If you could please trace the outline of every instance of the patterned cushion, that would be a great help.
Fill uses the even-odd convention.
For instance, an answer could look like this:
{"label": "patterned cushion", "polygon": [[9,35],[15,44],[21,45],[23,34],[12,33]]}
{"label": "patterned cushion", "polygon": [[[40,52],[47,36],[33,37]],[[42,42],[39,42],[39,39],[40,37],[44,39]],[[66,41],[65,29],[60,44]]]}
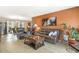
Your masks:
{"label": "patterned cushion", "polygon": [[57,36],[57,31],[53,31],[49,33],[49,36]]}

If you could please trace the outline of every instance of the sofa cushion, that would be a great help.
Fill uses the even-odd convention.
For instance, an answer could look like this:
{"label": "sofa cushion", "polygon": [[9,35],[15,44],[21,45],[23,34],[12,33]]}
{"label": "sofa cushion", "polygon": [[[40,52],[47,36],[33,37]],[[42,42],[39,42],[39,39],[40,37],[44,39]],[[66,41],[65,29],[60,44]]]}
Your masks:
{"label": "sofa cushion", "polygon": [[57,36],[57,31],[53,31],[49,33],[49,36]]}

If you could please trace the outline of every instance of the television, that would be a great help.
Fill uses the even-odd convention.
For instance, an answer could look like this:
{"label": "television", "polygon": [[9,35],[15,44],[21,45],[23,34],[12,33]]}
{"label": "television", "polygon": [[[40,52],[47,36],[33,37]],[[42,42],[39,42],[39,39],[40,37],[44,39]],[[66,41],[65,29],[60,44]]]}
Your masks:
{"label": "television", "polygon": [[56,25],[56,17],[54,15],[53,17],[47,18],[42,19],[42,25],[45,26],[51,26],[54,25],[52,26]]}

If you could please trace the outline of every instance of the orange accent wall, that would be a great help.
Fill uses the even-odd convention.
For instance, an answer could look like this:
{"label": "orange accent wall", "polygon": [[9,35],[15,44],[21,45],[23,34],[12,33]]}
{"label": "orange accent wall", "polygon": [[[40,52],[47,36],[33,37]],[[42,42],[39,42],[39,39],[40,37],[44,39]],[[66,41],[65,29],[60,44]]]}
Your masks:
{"label": "orange accent wall", "polygon": [[54,16],[58,17],[57,18],[57,25],[59,25],[63,23],[65,23],[69,26],[70,25],[77,28],[78,26],[79,28],[79,7],[76,7],[72,8],[64,10],[58,11],[56,12],[43,15],[33,17],[32,19],[33,23],[37,24],[38,26],[42,27],[42,19],[44,18],[48,18]]}

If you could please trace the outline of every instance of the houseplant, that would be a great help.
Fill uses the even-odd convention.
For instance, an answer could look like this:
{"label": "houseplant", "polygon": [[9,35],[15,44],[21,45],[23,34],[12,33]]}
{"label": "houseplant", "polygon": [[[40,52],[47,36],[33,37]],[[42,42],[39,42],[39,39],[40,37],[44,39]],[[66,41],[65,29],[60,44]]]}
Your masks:
{"label": "houseplant", "polygon": [[65,42],[68,42],[69,35],[69,31],[66,23],[62,23],[63,27],[63,38]]}
{"label": "houseplant", "polygon": [[79,34],[76,29],[77,28],[72,27],[70,31],[70,36],[71,38],[75,38],[75,40],[79,41]]}

